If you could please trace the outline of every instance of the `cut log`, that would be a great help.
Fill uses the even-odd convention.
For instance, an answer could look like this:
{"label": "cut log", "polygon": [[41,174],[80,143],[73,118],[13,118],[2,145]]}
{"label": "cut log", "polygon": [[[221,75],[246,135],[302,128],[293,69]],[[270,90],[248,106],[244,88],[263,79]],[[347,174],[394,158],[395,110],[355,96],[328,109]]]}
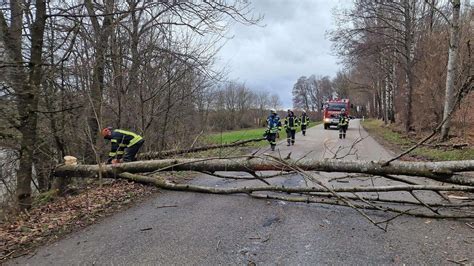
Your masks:
{"label": "cut log", "polygon": [[417,162],[395,161],[384,167],[385,161],[373,161],[339,160],[332,159],[318,160],[308,158],[297,160],[288,160],[280,161],[271,159],[256,157],[233,158],[218,159],[213,158],[199,159],[172,159],[141,161],[120,164],[115,166],[109,165],[63,165],[56,168],[54,175],[61,177],[86,177],[99,172],[107,176],[112,177],[124,172],[135,173],[142,173],[160,171],[207,171],[211,172],[224,171],[292,171],[296,167],[305,171],[341,172],[352,173],[361,173],[375,175],[399,175],[428,177],[436,180],[449,183],[474,186],[474,178],[469,176],[462,176],[456,173],[461,172],[474,171],[474,160],[441,162]]}
{"label": "cut log", "polygon": [[179,150],[170,150],[158,152],[150,152],[138,154],[137,158],[140,160],[148,160],[166,158],[171,156],[189,153],[205,151],[208,150],[225,148],[232,147],[241,146],[251,142],[257,142],[265,140],[265,138],[256,138],[254,139],[244,140],[231,143],[227,144],[222,144],[206,146]]}

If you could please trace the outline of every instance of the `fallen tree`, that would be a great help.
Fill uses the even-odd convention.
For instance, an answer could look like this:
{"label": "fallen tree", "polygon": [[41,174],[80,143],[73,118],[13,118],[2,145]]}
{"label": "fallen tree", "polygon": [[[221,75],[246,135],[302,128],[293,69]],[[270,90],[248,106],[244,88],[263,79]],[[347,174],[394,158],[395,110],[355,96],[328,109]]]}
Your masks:
{"label": "fallen tree", "polygon": [[[252,155],[229,158],[173,159],[140,161],[115,165],[61,165],[56,168],[54,174],[58,177],[89,177],[102,176],[125,179],[135,182],[153,185],[163,189],[216,194],[245,194],[258,199],[275,199],[295,202],[318,203],[345,206],[353,209],[377,227],[386,230],[381,224],[385,224],[399,216],[406,215],[435,218],[474,218],[471,202],[428,202],[414,192],[431,191],[446,201],[447,197],[441,192],[460,192],[467,193],[474,192],[474,178],[460,173],[474,170],[474,160],[464,161],[438,162],[410,162],[398,161],[392,162],[388,165],[383,161],[356,161],[331,159],[319,160],[304,158],[297,160],[279,158],[269,155],[258,156]],[[177,184],[156,173],[168,171],[197,171],[219,178],[234,179],[243,181],[256,180],[266,184],[259,186],[252,185],[248,186],[225,187],[203,186],[191,184]],[[403,185],[367,186],[332,187],[323,182],[320,176],[316,172],[330,172],[355,173],[363,174],[371,178],[375,176],[403,183]],[[281,178],[286,175],[290,177],[297,175],[306,181],[306,187],[288,187],[269,183],[272,178]],[[421,185],[411,180],[409,176],[421,176],[453,184],[449,185]],[[378,222],[367,214],[364,210],[373,210],[394,213],[393,217]],[[382,193],[406,193],[409,198],[397,199],[385,199],[379,196]],[[247,172],[248,176],[232,176],[215,173],[223,171],[240,172]],[[277,175],[273,173],[264,175],[263,171],[278,171]],[[377,193],[377,198],[370,197],[370,193]],[[344,178],[351,179],[356,176],[349,175]],[[342,180],[339,178],[326,181]]]}
{"label": "fallen tree", "polygon": [[161,159],[166,158],[172,156],[184,154],[204,151],[209,150],[226,148],[233,147],[241,146],[253,142],[257,142],[265,140],[265,138],[256,138],[254,139],[244,140],[226,144],[219,144],[199,147],[195,147],[186,149],[178,150],[171,150],[156,152],[148,152],[139,154],[137,157],[140,160],[144,160]]}
{"label": "fallen tree", "polygon": [[[220,188],[187,184],[177,184],[161,177],[144,176],[125,172],[118,175],[118,177],[135,182],[146,184],[151,184],[163,189],[192,192],[229,195],[242,193],[247,194],[254,198],[261,199],[272,199],[292,202],[313,203],[345,206],[358,210],[361,214],[379,228],[387,230],[379,225],[385,223],[387,227],[388,222],[402,215],[408,215],[418,217],[441,219],[453,219],[474,218],[473,212],[463,212],[473,206],[470,202],[466,204],[462,203],[454,204],[426,203],[422,201],[417,197],[418,202],[377,199],[372,199],[363,197],[354,193],[363,192],[382,192],[405,191],[412,193],[416,191],[457,191],[474,192],[474,187],[470,186],[433,186],[411,185],[391,186],[369,187],[351,187],[331,189],[331,192],[325,195],[311,194],[310,193],[328,192],[327,188],[321,187],[296,187],[274,186],[246,187]],[[379,221],[375,221],[360,210],[375,210],[392,213],[396,215],[386,220]],[[299,193],[302,196],[280,196],[277,194],[256,194],[253,192],[283,192],[289,194]],[[386,206],[381,203],[400,203],[404,205],[412,205],[408,208],[398,208],[391,206]],[[335,197],[330,193],[347,193],[352,191],[355,196],[343,196],[339,194]],[[448,208],[452,211],[456,211],[459,213],[440,213],[440,208]],[[421,208],[425,208],[431,211],[431,213],[424,212]],[[329,198],[326,196],[333,196]]]}
{"label": "fallen tree", "polygon": [[61,177],[75,177],[88,176],[99,173],[109,177],[114,177],[121,173],[143,173],[159,171],[196,171],[201,172],[205,171],[209,172],[228,171],[244,172],[273,171],[294,171],[295,166],[304,171],[340,172],[353,173],[361,173],[373,175],[393,175],[420,176],[430,178],[438,181],[455,184],[474,186],[474,178],[469,176],[459,175],[460,172],[474,171],[474,160],[438,162],[416,162],[396,161],[392,162],[387,166],[384,161],[370,161],[340,160],[332,159],[318,160],[305,158],[298,160],[279,160],[272,158],[266,158],[251,156],[248,157],[228,158],[186,159],[172,159],[140,161],[115,165],[64,165],[60,166],[55,169],[55,175]]}

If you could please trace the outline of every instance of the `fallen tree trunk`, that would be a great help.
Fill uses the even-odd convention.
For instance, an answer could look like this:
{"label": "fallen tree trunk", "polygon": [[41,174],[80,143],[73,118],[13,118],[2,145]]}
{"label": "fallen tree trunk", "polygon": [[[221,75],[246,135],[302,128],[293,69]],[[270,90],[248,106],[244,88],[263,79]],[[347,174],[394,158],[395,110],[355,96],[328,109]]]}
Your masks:
{"label": "fallen tree trunk", "polygon": [[54,174],[59,177],[86,177],[100,172],[106,176],[113,177],[121,173],[127,172],[132,173],[142,173],[160,171],[206,171],[210,172],[225,171],[247,172],[266,171],[292,171],[296,167],[305,171],[341,172],[354,173],[361,173],[375,175],[393,175],[422,176],[444,182],[456,184],[474,186],[474,177],[462,176],[455,173],[459,172],[474,171],[474,160],[441,162],[417,162],[395,161],[385,166],[385,161],[371,161],[341,160],[328,159],[322,160],[316,160],[307,158],[298,160],[280,160],[257,157],[241,157],[239,158],[231,158],[219,159],[215,158],[197,159],[168,159],[160,160],[140,161],[115,165],[63,165],[56,168]]}
{"label": "fallen tree trunk", "polygon": [[[128,173],[121,173],[118,177],[140,183],[151,184],[163,189],[214,194],[235,194],[244,193],[256,198],[284,200],[294,202],[319,203],[345,206],[357,209],[365,209],[376,210],[414,216],[430,218],[439,218],[443,219],[450,218],[474,218],[474,214],[442,214],[438,213],[432,214],[428,214],[421,212],[414,212],[409,209],[404,210],[390,207],[372,204],[360,197],[358,198],[363,200],[362,204],[345,202],[339,199],[323,199],[309,195],[307,196],[288,196],[266,195],[261,195],[251,194],[254,192],[274,192],[297,193],[320,192],[327,192],[327,188],[315,187],[296,187],[274,186],[248,187],[220,188],[187,184],[176,184],[161,177],[156,177],[144,176]],[[464,186],[433,186],[411,185],[403,186],[358,187],[334,188],[333,192],[341,193],[348,192],[379,192],[402,191],[426,190],[433,191],[463,191],[470,192],[474,191],[474,187]],[[449,207],[462,207],[462,205],[453,205]]]}
{"label": "fallen tree trunk", "polygon": [[[412,216],[425,218],[444,219],[453,219],[474,218],[474,214],[469,213],[455,214],[430,214],[408,209],[408,210],[399,209],[391,207],[376,205],[372,205],[353,203],[353,206],[360,209],[373,210],[378,210],[380,211],[397,213],[401,215],[408,215]],[[251,197],[261,199],[266,199],[279,200],[291,202],[313,203],[344,206],[349,207],[347,204],[338,200],[334,199],[329,200],[325,199],[307,197],[295,196],[289,196],[267,195],[256,195],[252,194]],[[393,219],[377,222],[380,223],[385,223]],[[392,218],[396,218],[396,216]]]}
{"label": "fallen tree trunk", "polygon": [[[288,187],[275,185],[275,186],[236,187],[228,188],[211,187],[187,184],[177,184],[160,177],[153,177],[127,173],[121,173],[118,177],[145,184],[153,184],[158,187],[171,190],[187,191],[214,194],[231,194],[250,193],[262,191],[282,192],[291,193],[327,192],[327,188],[317,187]],[[381,192],[404,191],[426,190],[433,191],[455,191],[474,192],[474,187],[453,185],[447,186],[423,185],[399,185],[395,186],[351,187],[332,188],[332,190],[337,193],[360,192]]]}
{"label": "fallen tree trunk", "polygon": [[468,143],[463,143],[451,144],[447,143],[429,144],[426,143],[422,145],[425,146],[435,148],[445,148],[460,149],[466,147],[470,146],[469,145]]}
{"label": "fallen tree trunk", "polygon": [[214,145],[199,147],[185,149],[179,150],[170,150],[158,152],[150,152],[138,154],[137,158],[140,160],[146,160],[159,159],[166,158],[171,156],[189,153],[204,151],[208,150],[224,148],[240,146],[244,145],[251,142],[257,142],[265,140],[265,138],[256,138],[254,139],[244,140],[231,143],[227,144],[222,144]]}

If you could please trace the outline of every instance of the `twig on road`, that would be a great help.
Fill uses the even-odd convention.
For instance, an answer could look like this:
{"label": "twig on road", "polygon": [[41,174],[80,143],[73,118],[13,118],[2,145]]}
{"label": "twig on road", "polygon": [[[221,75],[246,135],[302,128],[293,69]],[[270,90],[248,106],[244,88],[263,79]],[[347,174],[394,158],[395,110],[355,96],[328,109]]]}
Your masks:
{"label": "twig on road", "polygon": [[463,265],[464,265],[466,264],[462,262],[467,262],[468,260],[468,258],[463,258],[465,259],[457,260],[458,261],[451,259],[445,259],[448,261],[452,262],[456,264]]}
{"label": "twig on road", "polygon": [[178,205],[164,205],[160,206],[155,207],[157,208],[169,208],[178,207]]}

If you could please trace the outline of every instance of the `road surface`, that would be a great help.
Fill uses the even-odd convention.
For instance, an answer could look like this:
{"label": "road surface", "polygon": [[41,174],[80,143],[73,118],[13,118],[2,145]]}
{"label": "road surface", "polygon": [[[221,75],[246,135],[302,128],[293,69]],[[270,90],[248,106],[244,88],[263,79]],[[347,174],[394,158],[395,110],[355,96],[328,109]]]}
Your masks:
{"label": "road surface", "polygon": [[[452,264],[449,260],[474,263],[474,231],[463,221],[448,221],[406,217],[400,217],[390,223],[386,233],[368,222],[352,209],[343,207],[261,200],[253,199],[245,195],[215,195],[170,191],[163,192],[139,205],[110,217],[97,224],[72,234],[52,245],[40,248],[33,256],[18,258],[8,264],[52,265],[135,264],[188,265],[245,264],[269,265],[362,264]],[[339,156],[349,153],[347,159],[377,160],[388,158],[392,155],[372,139],[359,125],[359,121],[355,120],[351,124],[345,140],[339,140],[337,130],[324,130],[322,125],[309,129],[305,138],[298,133],[295,146],[287,147],[285,141],[279,144],[275,153],[284,156],[292,151],[292,158],[311,156],[317,158],[332,157],[336,150]],[[233,186],[236,182],[222,181],[206,176],[199,176],[193,183],[217,186]],[[305,185],[301,177],[293,176],[274,181],[289,185]],[[389,214],[367,212],[376,219],[383,220],[389,218]],[[382,180],[367,180],[358,181],[363,185]],[[352,143],[362,136],[363,140],[351,149]],[[320,173],[326,180],[337,175]],[[388,197],[411,197],[400,193]],[[176,207],[158,208],[166,205],[176,205]],[[427,199],[436,196],[426,195]]]}

